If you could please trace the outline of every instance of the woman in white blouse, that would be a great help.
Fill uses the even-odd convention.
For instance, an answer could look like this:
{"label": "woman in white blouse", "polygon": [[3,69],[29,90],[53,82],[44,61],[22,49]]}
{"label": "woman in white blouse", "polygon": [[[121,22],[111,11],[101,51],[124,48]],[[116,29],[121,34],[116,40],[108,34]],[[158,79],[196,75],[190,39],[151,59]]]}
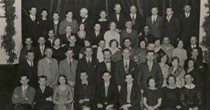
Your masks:
{"label": "woman in white blouse", "polygon": [[105,42],[106,40],[106,48],[110,47],[109,46],[109,42],[113,39],[117,40],[117,41],[120,45],[120,35],[116,30],[116,26],[117,26],[115,22],[110,22],[109,25],[109,30],[105,32],[104,37]]}

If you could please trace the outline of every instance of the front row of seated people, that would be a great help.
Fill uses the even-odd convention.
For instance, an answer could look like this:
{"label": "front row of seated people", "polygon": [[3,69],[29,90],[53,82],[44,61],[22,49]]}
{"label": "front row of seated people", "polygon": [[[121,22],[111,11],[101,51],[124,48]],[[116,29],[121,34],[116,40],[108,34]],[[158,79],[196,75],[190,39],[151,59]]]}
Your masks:
{"label": "front row of seated people", "polygon": [[[134,76],[131,74],[125,74],[124,79],[126,83],[121,87],[119,92],[117,85],[110,80],[111,76],[110,72],[105,71],[102,76],[103,82],[96,87],[88,82],[88,75],[85,71],[80,73],[80,83],[76,85],[74,89],[70,87],[68,83],[65,75],[58,75],[57,85],[53,89],[49,86],[47,86],[47,77],[43,75],[39,76],[38,80],[39,86],[35,89],[29,85],[29,79],[27,75],[23,74],[20,79],[21,86],[16,87],[13,93],[12,98],[12,103],[15,104],[15,110],[119,110],[140,110],[143,108],[145,110],[198,110],[201,104],[201,94],[197,86],[192,83],[194,79],[191,74],[185,74],[184,79],[185,83],[184,87],[180,89],[176,87],[176,77],[173,75],[169,75],[167,78],[167,86],[160,88],[157,87],[157,79],[154,77],[150,77],[147,82],[147,86],[142,94],[138,86],[134,82]],[[143,106],[142,108],[140,102],[142,102]]]}

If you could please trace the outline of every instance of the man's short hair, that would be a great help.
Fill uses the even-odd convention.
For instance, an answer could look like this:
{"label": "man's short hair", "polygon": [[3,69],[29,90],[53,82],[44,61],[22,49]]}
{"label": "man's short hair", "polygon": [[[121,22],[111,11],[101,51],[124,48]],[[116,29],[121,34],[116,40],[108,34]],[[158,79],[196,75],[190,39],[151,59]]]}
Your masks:
{"label": "man's short hair", "polygon": [[29,53],[33,53],[35,52],[31,50],[27,50],[26,53],[27,56],[28,54]]}
{"label": "man's short hair", "polygon": [[105,52],[110,52],[111,55],[111,50],[107,48],[102,51],[104,55]]}
{"label": "man's short hair", "polygon": [[41,79],[43,79],[47,80],[47,76],[43,75],[42,75],[38,77],[39,81]]}

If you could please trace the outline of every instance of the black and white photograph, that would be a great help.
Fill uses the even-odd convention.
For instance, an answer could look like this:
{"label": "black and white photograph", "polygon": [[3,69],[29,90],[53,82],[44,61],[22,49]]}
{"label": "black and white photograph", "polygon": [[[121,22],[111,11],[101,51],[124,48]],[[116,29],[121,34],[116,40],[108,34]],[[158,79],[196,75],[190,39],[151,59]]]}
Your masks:
{"label": "black and white photograph", "polygon": [[0,110],[210,110],[210,0],[0,0],[0,106]]}

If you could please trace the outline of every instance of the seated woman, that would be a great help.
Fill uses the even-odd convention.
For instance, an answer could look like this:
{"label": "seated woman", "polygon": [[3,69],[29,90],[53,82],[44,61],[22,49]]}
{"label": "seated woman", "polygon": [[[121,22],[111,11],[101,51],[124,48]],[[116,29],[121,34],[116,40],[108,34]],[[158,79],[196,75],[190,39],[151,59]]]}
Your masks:
{"label": "seated woman", "polygon": [[68,83],[67,80],[66,76],[64,75],[60,75],[58,78],[58,86],[55,87],[53,97],[53,103],[55,104],[54,109],[55,110],[73,110],[73,101],[74,97],[73,99],[74,95],[73,90],[67,83]]}
{"label": "seated woman", "polygon": [[169,75],[167,79],[167,86],[162,88],[162,109],[160,110],[180,110],[181,108],[180,103],[181,105],[180,100],[180,89],[176,87],[176,77],[173,75]]}
{"label": "seated woman", "polygon": [[117,40],[113,39],[109,42],[109,48],[111,51],[112,55],[111,56],[111,60],[115,62],[116,62],[122,59],[122,55],[120,49],[118,48],[119,42]]}
{"label": "seated woman", "polygon": [[62,46],[61,48],[61,39],[57,37],[57,39],[56,37],[53,41],[52,51],[53,49],[53,56],[52,57],[56,59],[58,62],[58,64],[61,60],[65,59],[64,50]]}
{"label": "seated woman", "polygon": [[199,90],[196,85],[193,84],[193,79],[194,79],[191,74],[186,74],[184,77],[185,81],[185,85],[184,86],[181,90],[181,97],[182,109],[185,110],[199,110],[199,109],[201,106],[201,94]]}
{"label": "seated woman", "polygon": [[173,57],[171,62],[172,64],[172,65],[169,71],[170,73],[171,74],[175,76],[177,81],[176,80],[176,85],[178,88],[182,88],[184,85],[184,80],[185,70],[181,67],[179,65],[179,58],[175,56],[176,57]]}
{"label": "seated woman", "polygon": [[166,84],[169,73],[169,68],[170,68],[168,64],[168,59],[169,59],[167,55],[166,56],[165,52],[162,52],[158,54],[157,61],[159,64],[161,68],[164,80],[163,81],[163,87],[167,85],[168,84]]}
{"label": "seated woman", "polygon": [[145,90],[143,94],[143,104],[146,109],[147,110],[158,110],[160,108],[162,101],[161,94],[161,90],[156,87],[157,83],[157,81],[155,77],[150,77],[147,82],[148,84],[148,88],[146,89]]}

